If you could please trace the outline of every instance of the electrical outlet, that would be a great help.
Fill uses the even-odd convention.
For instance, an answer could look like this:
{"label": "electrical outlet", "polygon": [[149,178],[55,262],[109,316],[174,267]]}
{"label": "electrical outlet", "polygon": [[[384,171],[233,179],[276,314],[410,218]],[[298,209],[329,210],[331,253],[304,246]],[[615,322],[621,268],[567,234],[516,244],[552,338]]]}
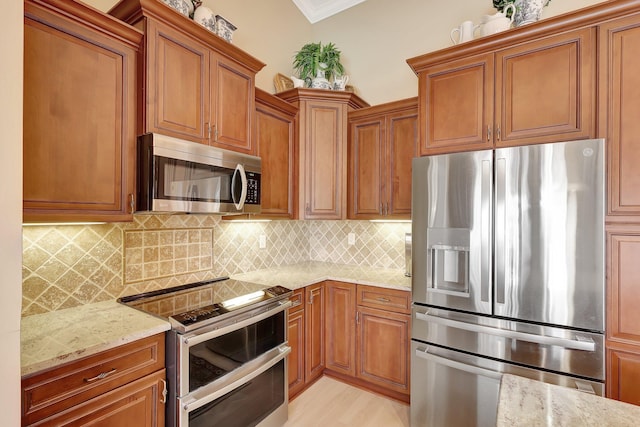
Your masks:
{"label": "electrical outlet", "polygon": [[261,234],[259,237],[259,248],[261,249],[265,249],[266,247],[266,236],[265,234]]}
{"label": "electrical outlet", "polygon": [[348,245],[355,245],[355,233],[351,233],[353,232],[349,233],[348,234]]}

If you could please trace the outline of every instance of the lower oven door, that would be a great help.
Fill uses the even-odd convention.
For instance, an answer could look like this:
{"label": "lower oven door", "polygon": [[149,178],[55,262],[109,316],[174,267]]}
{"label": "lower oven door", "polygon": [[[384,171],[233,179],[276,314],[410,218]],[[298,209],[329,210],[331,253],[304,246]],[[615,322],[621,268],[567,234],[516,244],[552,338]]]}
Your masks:
{"label": "lower oven door", "polygon": [[286,356],[292,351],[288,345],[282,345],[245,364],[236,370],[214,382],[178,399],[179,415],[179,427],[202,427],[216,426],[235,427],[247,427],[258,426],[263,427],[282,426],[288,419],[288,385],[286,363]]}

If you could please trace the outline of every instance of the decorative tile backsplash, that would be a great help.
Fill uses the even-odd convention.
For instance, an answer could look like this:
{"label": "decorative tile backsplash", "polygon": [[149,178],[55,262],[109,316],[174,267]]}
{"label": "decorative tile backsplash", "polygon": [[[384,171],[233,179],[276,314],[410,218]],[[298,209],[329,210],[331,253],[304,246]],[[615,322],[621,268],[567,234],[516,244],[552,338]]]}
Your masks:
{"label": "decorative tile backsplash", "polygon": [[[400,269],[404,268],[404,234],[411,229],[410,223],[373,223],[366,221],[288,221],[254,222],[223,221],[220,217],[211,215],[135,215],[133,223],[92,225],[31,226],[23,227],[23,316],[58,310],[89,303],[115,299],[119,297],[229,275],[302,262],[307,260]],[[355,233],[355,245],[348,245],[348,233]],[[266,248],[260,249],[259,242],[261,234],[266,239]]]}

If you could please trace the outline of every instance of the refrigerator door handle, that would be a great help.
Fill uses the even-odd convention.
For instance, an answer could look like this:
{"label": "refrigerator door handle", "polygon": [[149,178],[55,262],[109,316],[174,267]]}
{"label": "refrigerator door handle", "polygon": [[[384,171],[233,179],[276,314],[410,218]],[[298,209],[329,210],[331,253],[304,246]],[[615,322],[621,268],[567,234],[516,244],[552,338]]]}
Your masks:
{"label": "refrigerator door handle", "polygon": [[490,378],[498,380],[501,380],[503,374],[492,370],[481,368],[438,356],[429,352],[429,348],[424,349],[416,348],[415,355],[420,358],[431,361],[435,363],[476,375]]}
{"label": "refrigerator door handle", "polygon": [[480,286],[480,298],[482,302],[490,303],[491,269],[491,263],[490,258],[492,241],[491,238],[491,204],[492,196],[491,192],[492,184],[491,180],[492,170],[491,160],[483,160],[481,168],[482,169],[481,188],[482,197],[481,208],[481,262],[480,267],[481,271]]}
{"label": "refrigerator door handle", "polygon": [[539,335],[497,328],[454,320],[431,315],[427,313],[415,312],[416,319],[426,321],[444,326],[468,331],[478,333],[483,333],[496,336],[534,343],[545,345],[553,345],[563,347],[567,349],[579,350],[593,352],[595,351],[596,344],[591,338],[578,335],[573,339],[554,337],[543,335]]}
{"label": "refrigerator door handle", "polygon": [[495,235],[495,274],[496,292],[495,296],[496,304],[505,304],[505,295],[506,281],[509,276],[506,271],[507,265],[506,236],[506,160],[504,157],[496,158],[496,168],[495,172],[496,176],[495,189],[495,227],[494,231]]}

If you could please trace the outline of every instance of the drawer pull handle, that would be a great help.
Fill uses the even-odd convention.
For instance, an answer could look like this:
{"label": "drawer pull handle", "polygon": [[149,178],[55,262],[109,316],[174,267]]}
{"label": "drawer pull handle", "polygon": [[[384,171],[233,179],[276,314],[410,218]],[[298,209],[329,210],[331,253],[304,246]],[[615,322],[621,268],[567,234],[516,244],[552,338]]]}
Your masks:
{"label": "drawer pull handle", "polygon": [[118,369],[114,368],[107,372],[103,372],[92,378],[85,378],[84,381],[85,383],[89,383],[94,381],[103,379],[116,372],[117,370]]}
{"label": "drawer pull handle", "polygon": [[167,383],[165,379],[161,379],[160,381],[162,382],[163,388],[161,395],[160,401],[163,405],[164,404],[167,402],[167,396],[168,392],[167,387]]}
{"label": "drawer pull handle", "polygon": [[385,302],[384,303],[390,302],[390,299],[389,298],[381,297],[377,297],[377,300],[381,302]]}

